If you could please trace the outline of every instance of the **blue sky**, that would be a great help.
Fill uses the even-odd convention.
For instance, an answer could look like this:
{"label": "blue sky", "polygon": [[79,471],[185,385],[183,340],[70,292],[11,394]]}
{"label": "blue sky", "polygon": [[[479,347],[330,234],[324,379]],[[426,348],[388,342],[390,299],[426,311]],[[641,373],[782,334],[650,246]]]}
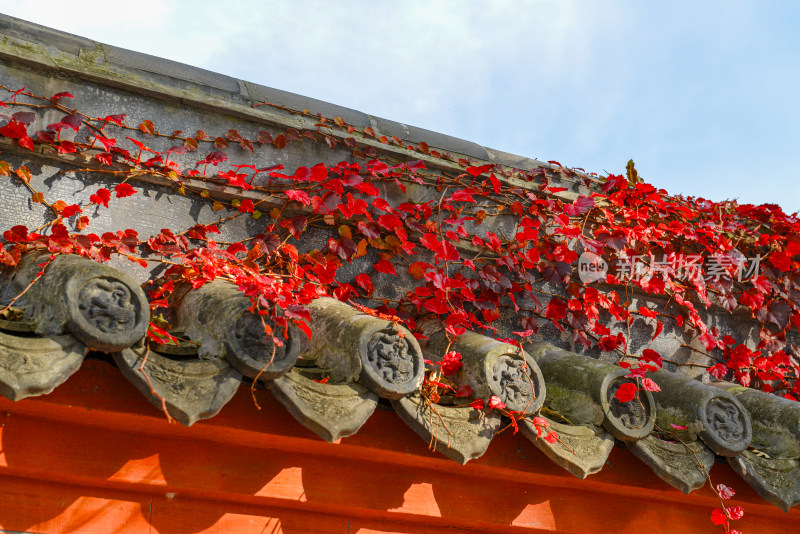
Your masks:
{"label": "blue sky", "polygon": [[283,1],[191,2],[142,0],[132,3],[0,0],[0,12],[115,45],[164,57],[474,141],[490,147],[601,173],[622,173],[630,157],[646,180],[671,192],[719,200],[735,198],[748,203],[777,203],[790,213],[800,210],[800,190],[795,159],[800,142],[800,2],[745,1],[641,2],[619,0],[367,1]]}

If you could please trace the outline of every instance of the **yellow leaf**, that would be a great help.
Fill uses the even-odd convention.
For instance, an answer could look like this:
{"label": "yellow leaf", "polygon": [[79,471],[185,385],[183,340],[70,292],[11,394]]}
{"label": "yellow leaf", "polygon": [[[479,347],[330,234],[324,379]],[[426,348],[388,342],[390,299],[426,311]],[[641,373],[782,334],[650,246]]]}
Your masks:
{"label": "yellow leaf", "polygon": [[30,170],[27,166],[23,166],[15,171],[15,174],[22,180],[28,184],[32,176],[32,172]]}
{"label": "yellow leaf", "polygon": [[354,255],[355,258],[363,256],[366,254],[368,244],[366,240],[365,239],[361,239],[357,246],[356,252]]}

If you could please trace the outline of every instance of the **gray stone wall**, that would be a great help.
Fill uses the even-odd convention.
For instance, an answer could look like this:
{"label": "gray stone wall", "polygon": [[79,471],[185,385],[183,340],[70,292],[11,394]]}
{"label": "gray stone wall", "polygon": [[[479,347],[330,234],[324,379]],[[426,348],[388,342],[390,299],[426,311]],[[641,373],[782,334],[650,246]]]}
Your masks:
{"label": "gray stone wall", "polygon": [[[13,89],[24,87],[35,94],[49,96],[64,90],[74,95],[74,105],[94,117],[124,113],[130,126],[150,118],[162,134],[180,130],[190,135],[200,128],[213,137],[223,135],[232,128],[253,140],[261,130],[277,134],[287,128],[316,131],[319,116],[338,117],[359,128],[371,126],[377,135],[396,136],[408,144],[424,141],[433,149],[478,162],[493,162],[520,169],[546,168],[552,185],[568,188],[557,195],[567,200],[587,191],[588,181],[578,174],[563,176],[547,164],[345,108],[161,59],[116,48],[0,15],[0,71],[3,85]],[[179,194],[161,180],[145,175],[131,181],[139,193],[123,199],[112,198],[113,209],[87,210],[93,233],[132,228],[144,239],[157,234],[162,228],[185,229],[198,223],[209,224],[226,215],[227,211],[213,212],[210,200]],[[24,150],[4,139],[0,145],[1,157],[15,167],[27,165],[33,172],[32,184],[49,198],[85,204],[97,187],[112,187],[116,182],[112,176],[91,170],[91,162],[72,161]],[[333,151],[323,142],[302,141],[278,151],[269,145],[259,146],[252,155],[232,143],[227,152],[230,164],[249,163],[261,168],[281,164],[289,174],[302,165],[351,161],[354,156],[341,145]],[[708,361],[692,349],[692,337],[666,317],[663,333],[653,340],[653,327],[639,319],[631,325],[632,354],[650,346],[669,360],[686,365],[680,369],[692,375],[700,374]],[[35,229],[49,219],[45,207],[31,203],[29,192],[19,180],[0,178],[0,227],[4,229],[19,223]],[[378,297],[399,298],[415,283],[405,271],[395,277],[372,272],[376,258],[370,254],[341,269],[345,281],[362,272],[373,273]],[[357,135],[359,141],[396,160],[422,159],[433,172],[462,171],[457,164]],[[758,329],[745,316],[711,311],[706,311],[708,323],[742,342],[749,340],[756,345]],[[220,241],[239,241],[260,232],[267,222],[241,217],[221,226]],[[121,147],[134,149],[125,136],[134,137],[160,153],[177,144],[172,139],[148,136],[109,125],[106,132],[118,139]],[[540,320],[540,338],[563,348],[586,352],[548,321]],[[410,187],[405,194],[397,190],[385,192],[392,202],[436,200],[441,194],[431,188]],[[481,229],[513,236],[517,224],[511,215],[488,219]],[[519,319],[511,307],[503,308],[498,337],[509,336],[512,330],[519,330]],[[122,259],[112,263],[142,283],[159,272],[148,272]],[[218,199],[248,196],[226,187],[196,183]],[[301,242],[300,249],[324,248],[329,233],[321,229]],[[659,299],[633,292],[629,297],[632,310],[647,303],[665,305]],[[34,131],[60,119],[61,114],[51,112],[40,117],[30,130]],[[312,114],[298,114],[273,106],[253,106],[264,101],[296,110],[307,110]],[[334,127],[326,132],[340,139],[351,135]],[[542,289],[563,295],[563,289],[541,282]],[[606,317],[609,327],[627,332],[627,327]],[[190,157],[177,155],[174,159],[184,167],[190,164]],[[591,356],[617,358],[593,348]],[[209,153],[213,146],[202,143],[198,153]]]}

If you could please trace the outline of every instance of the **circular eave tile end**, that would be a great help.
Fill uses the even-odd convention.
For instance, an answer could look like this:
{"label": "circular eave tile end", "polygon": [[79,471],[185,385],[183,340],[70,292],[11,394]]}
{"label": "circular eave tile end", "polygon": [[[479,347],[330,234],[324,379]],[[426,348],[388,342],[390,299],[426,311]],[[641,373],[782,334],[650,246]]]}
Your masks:
{"label": "circular eave tile end", "polygon": [[543,376],[537,364],[528,354],[523,352],[522,354],[514,353],[504,353],[492,358],[487,358],[485,365],[486,379],[491,393],[499,397],[510,411],[523,411],[527,414],[534,414],[543,406],[546,396],[546,388]]}
{"label": "circular eave tile end", "polygon": [[655,423],[655,402],[651,393],[645,390],[639,390],[632,400],[625,402],[620,402],[615,395],[620,386],[627,382],[636,384],[634,380],[620,376],[609,376],[604,383],[603,391],[601,391],[602,407],[604,415],[603,427],[618,439],[625,442],[636,441],[647,436],[653,431]]}
{"label": "circular eave tile end", "polygon": [[362,369],[360,377],[363,384],[382,397],[393,399],[397,399],[412,393],[418,389],[422,383],[424,371],[424,361],[420,347],[413,335],[403,327],[390,325],[373,333],[360,344],[363,348],[361,356],[362,362]]}
{"label": "circular eave tile end", "polygon": [[[284,346],[278,346],[271,340],[271,336],[265,333],[260,317],[245,310],[236,319],[226,333],[226,339],[228,347],[226,358],[234,368],[249,378],[264,380],[273,380],[284,374],[294,367],[299,355],[301,346],[299,330],[291,324],[288,329],[288,336],[283,340]],[[275,331],[274,335],[280,338],[283,333],[283,328],[278,327]]]}
{"label": "circular eave tile end", "polygon": [[149,321],[149,306],[145,295],[139,286],[122,273],[94,271],[87,276],[76,276],[68,280],[65,286],[65,295],[69,318],[68,327],[72,334],[91,349],[109,352],[118,351],[133,345],[145,336]]}
{"label": "circular eave tile end", "polygon": [[708,447],[718,454],[725,457],[735,456],[748,448],[752,439],[752,427],[749,415],[739,401],[729,395],[719,395],[708,400],[702,408],[702,416],[704,430],[699,434]]}

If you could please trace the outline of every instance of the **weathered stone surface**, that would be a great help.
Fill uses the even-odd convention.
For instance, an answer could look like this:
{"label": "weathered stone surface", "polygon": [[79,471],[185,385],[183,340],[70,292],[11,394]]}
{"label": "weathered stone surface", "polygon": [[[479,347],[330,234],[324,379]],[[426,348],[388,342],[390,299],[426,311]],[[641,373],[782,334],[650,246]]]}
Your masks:
{"label": "weathered stone surface", "polygon": [[537,362],[548,385],[548,389],[553,390],[554,395],[549,395],[545,402],[547,407],[573,423],[589,423],[600,425],[621,441],[634,441],[646,437],[653,430],[655,421],[655,402],[649,391],[639,391],[635,399],[622,404],[614,397],[617,390],[623,383],[635,381],[624,377],[628,372],[620,367],[562,350],[541,342],[532,342],[524,346],[527,351]]}
{"label": "weathered stone surface", "polygon": [[416,391],[422,383],[424,368],[421,348],[412,334],[403,327],[367,314],[335,299],[326,297],[317,299],[307,306],[311,316],[312,337],[310,351],[303,353],[303,359],[327,371],[333,383],[360,382],[382,397],[395,399]]}
{"label": "weathered stone surface", "polygon": [[542,161],[512,154],[507,152],[491,148],[486,148],[490,161],[502,165],[524,170],[530,170],[538,168],[550,168],[550,164]]}
{"label": "weathered stone surface", "polygon": [[800,503],[800,460],[793,458],[775,458],[761,457],[749,451],[746,451],[736,456],[727,459],[734,470],[763,498],[787,512],[793,506]]}
{"label": "weathered stone surface", "polygon": [[730,393],[742,404],[749,414],[752,422],[753,436],[751,444],[752,448],[762,452],[772,458],[800,458],[800,404],[777,396],[729,383],[716,382],[713,384],[722,387]]}
{"label": "weathered stone surface", "polygon": [[627,443],[628,448],[640,459],[645,463],[661,478],[684,493],[688,493],[703,486],[707,479],[707,474],[713,466],[715,459],[714,453],[700,441],[691,442],[686,444],[662,440],[652,435],[635,442]]}
{"label": "weathered stone surface", "polygon": [[255,101],[268,103],[299,111],[306,109],[314,115],[319,114],[329,118],[342,117],[346,123],[359,128],[363,128],[371,125],[368,116],[362,112],[327,102],[294,93],[249,82],[244,82],[250,98]]}
{"label": "weathered stone surface", "polygon": [[765,499],[786,511],[800,502],[800,404],[774,395],[724,382],[714,382],[714,384],[728,391],[740,402],[749,414],[752,424],[753,435],[750,449],[728,459],[734,470]]}
{"label": "weathered stone surface", "polygon": [[[468,331],[454,340],[449,350],[456,351],[462,355],[462,368],[452,377],[456,383],[469,385],[473,390],[477,398],[488,398],[492,395],[498,396],[506,405],[509,410],[535,414],[545,402],[546,388],[544,379],[536,362],[524,351],[516,347],[473,332]],[[434,361],[440,360],[450,343],[442,332],[431,336],[425,352],[427,357]]]}
{"label": "weathered stone surface", "polygon": [[662,390],[652,394],[657,404],[657,427],[668,430],[671,423],[689,427],[688,431],[700,437],[710,449],[721,456],[734,456],[747,449],[752,437],[752,429],[749,416],[741,403],[725,390],[692,379],[683,374],[666,371],[658,371],[650,375]]}
{"label": "weathered stone surface", "polygon": [[6,35],[11,36],[33,43],[43,43],[74,55],[78,55],[81,50],[93,50],[97,47],[94,42],[89,39],[46,27],[6,15],[0,16],[0,32]]}
{"label": "weathered stone surface", "polygon": [[305,376],[301,370],[294,369],[272,382],[271,392],[301,424],[329,442],[355,434],[373,413],[377,405],[378,396],[359,384],[355,383],[339,384],[321,384]]}
{"label": "weathered stone surface", "polygon": [[648,435],[653,428],[655,417],[655,404],[649,391],[639,391],[636,398],[628,402],[621,402],[616,399],[615,395],[620,386],[631,380],[623,377],[628,371],[621,369],[613,374],[617,376],[609,375],[600,385],[599,392],[601,407],[605,416],[603,426],[616,437],[622,441],[634,441]]}
{"label": "weathered stone surface", "polygon": [[176,306],[175,314],[176,318],[175,328],[182,331],[193,341],[200,344],[198,357],[213,359],[223,357],[243,375],[255,379],[272,380],[287,372],[296,362],[302,346],[301,335],[293,325],[288,328],[288,335],[284,336],[284,329],[273,324],[268,325],[275,330],[274,337],[283,338],[283,347],[272,342],[272,336],[265,333],[262,316],[248,311],[252,302],[231,282],[217,279],[187,293]]}
{"label": "weathered stone surface", "polygon": [[[59,255],[47,264],[42,275],[15,304],[26,311],[23,318],[32,322],[36,333],[43,335],[58,335],[69,332],[91,349],[110,352],[129,347],[144,337],[148,326],[150,316],[147,298],[137,283],[127,275],[109,266],[73,255]],[[46,255],[28,254],[3,286],[0,303],[9,302],[26,288],[42,269],[41,264],[48,261]]]}
{"label": "weathered stone surface", "polygon": [[0,319],[0,394],[11,400],[16,401],[28,397],[50,393],[80,368],[84,358],[85,346],[71,335],[40,337],[33,337],[16,334],[6,327],[15,323]]}
{"label": "weathered stone surface", "polygon": [[538,432],[530,421],[522,420],[518,423],[521,431],[528,438],[551,460],[577,477],[582,479],[601,470],[614,446],[614,440],[612,436],[600,428],[593,425],[571,425],[557,422],[544,417],[549,423],[548,429],[557,432],[559,440],[555,443],[550,443],[541,437],[537,437]]}
{"label": "weathered stone surface", "polygon": [[146,349],[143,342],[138,345],[113,354],[114,359],[122,374],[155,406],[162,410],[162,402],[170,415],[186,426],[190,426],[199,420],[214,417],[233,396],[241,383],[242,375],[223,359],[202,360],[195,358],[174,359],[165,354]]}
{"label": "weathered stone surface", "polygon": [[397,414],[419,435],[433,448],[459,463],[463,464],[484,454],[495,434],[500,428],[501,418],[498,414],[468,407],[455,407],[436,405],[431,406],[418,395],[410,395],[391,402]]}
{"label": "weathered stone surface", "polygon": [[178,80],[188,82],[219,91],[223,95],[237,95],[239,91],[239,85],[236,79],[221,74],[163,58],[104,44],[103,49],[105,62],[117,68],[123,68],[141,72],[154,74],[168,79],[172,79],[172,83],[178,83]]}
{"label": "weathered stone surface", "polygon": [[407,142],[415,144],[424,141],[430,145],[444,150],[477,158],[488,161],[488,154],[485,148],[475,143],[436,132],[421,128],[371,116],[372,125],[378,135],[395,136]]}

